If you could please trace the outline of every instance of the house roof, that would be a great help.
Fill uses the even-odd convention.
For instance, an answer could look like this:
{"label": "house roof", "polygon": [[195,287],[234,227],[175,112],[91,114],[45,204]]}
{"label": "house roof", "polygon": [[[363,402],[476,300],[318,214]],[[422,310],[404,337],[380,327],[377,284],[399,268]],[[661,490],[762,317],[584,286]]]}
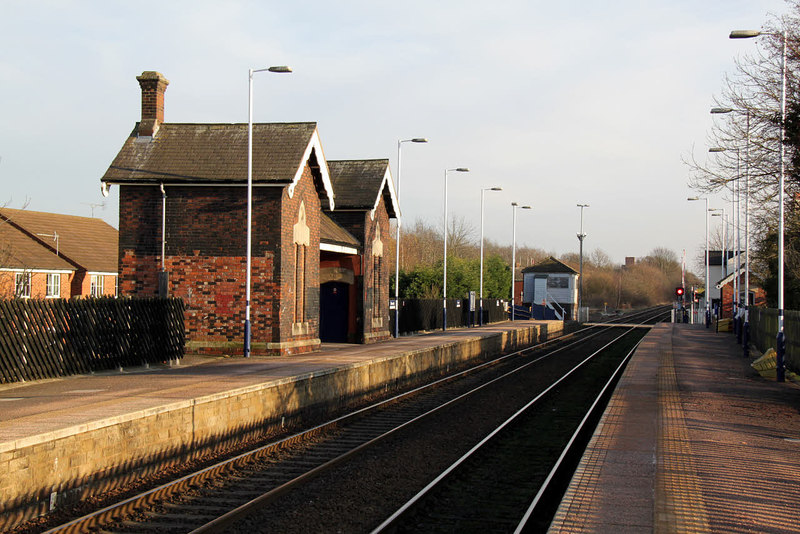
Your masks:
{"label": "house roof", "polygon": [[[22,267],[30,269],[84,269],[89,272],[103,272],[116,273],[118,269],[118,231],[101,219],[15,209],[3,208],[0,212],[0,220],[5,221],[0,227],[9,227],[5,233],[15,244],[15,252]],[[58,234],[58,243],[54,238],[54,234]],[[11,233],[11,227],[17,231]],[[57,244],[58,256],[55,255]]]}
{"label": "house roof", "polygon": [[[101,180],[110,184],[246,184],[247,177],[248,124],[214,124],[162,123],[154,137],[139,137],[137,124]],[[316,122],[298,123],[253,123],[252,180],[254,185],[290,185],[290,192],[302,175],[306,162],[318,173],[333,210],[333,190],[317,132]]]}
{"label": "house roof", "polygon": [[547,259],[540,262],[532,266],[527,267],[522,270],[522,273],[556,273],[579,274],[576,270],[552,256]]}
{"label": "house roof", "polygon": [[38,240],[32,239],[26,234],[17,228],[3,221],[0,225],[0,268],[5,268],[17,270],[23,270],[38,269],[52,271],[68,270],[73,271],[77,269],[61,257],[57,255],[47,247],[43,246]]}
{"label": "house roof", "polygon": [[334,245],[350,247],[360,249],[362,244],[348,231],[339,225],[324,213],[320,212],[320,242]]}
{"label": "house roof", "polygon": [[383,197],[390,217],[395,218],[400,214],[395,189],[390,170],[388,159],[372,159],[368,160],[329,160],[328,165],[334,190],[336,195],[336,209],[375,210]]}

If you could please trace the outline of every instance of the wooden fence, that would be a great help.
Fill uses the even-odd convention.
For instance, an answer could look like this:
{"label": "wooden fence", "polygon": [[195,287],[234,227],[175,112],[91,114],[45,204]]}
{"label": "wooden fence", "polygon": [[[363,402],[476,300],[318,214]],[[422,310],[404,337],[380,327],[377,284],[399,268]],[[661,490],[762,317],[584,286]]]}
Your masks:
{"label": "wooden fence", "polygon": [[[762,353],[771,348],[775,348],[778,328],[778,317],[776,309],[751,307],[749,317],[751,341]],[[790,310],[784,310],[784,331],[786,338],[786,344],[785,363],[787,367],[796,372],[800,372],[800,311]]]}
{"label": "wooden fence", "polygon": [[179,299],[138,299],[108,297],[94,299],[0,299],[0,383],[6,383],[57,377],[115,368],[141,365],[177,359],[183,357],[185,340],[183,302]]}

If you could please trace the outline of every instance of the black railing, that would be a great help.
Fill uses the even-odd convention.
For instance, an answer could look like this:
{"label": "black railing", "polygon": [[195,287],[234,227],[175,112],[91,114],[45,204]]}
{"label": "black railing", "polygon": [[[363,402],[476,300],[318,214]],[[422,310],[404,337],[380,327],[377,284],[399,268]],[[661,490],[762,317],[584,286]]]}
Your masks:
{"label": "black railing", "polygon": [[[400,309],[399,331],[400,335],[423,331],[442,330],[443,303],[442,299],[400,299],[399,303]],[[447,327],[452,328],[474,326],[480,324],[479,308],[478,304],[475,305],[476,311],[470,311],[469,299],[447,299]],[[486,324],[508,320],[505,301],[498,299],[485,299],[483,301],[483,323]],[[394,332],[394,323],[395,317],[394,310],[390,310],[390,331]]]}
{"label": "black railing", "polygon": [[184,355],[185,335],[182,299],[168,299],[92,298],[67,300],[61,299],[0,299],[0,383],[6,383],[57,377],[128,366],[135,366],[178,359]]}

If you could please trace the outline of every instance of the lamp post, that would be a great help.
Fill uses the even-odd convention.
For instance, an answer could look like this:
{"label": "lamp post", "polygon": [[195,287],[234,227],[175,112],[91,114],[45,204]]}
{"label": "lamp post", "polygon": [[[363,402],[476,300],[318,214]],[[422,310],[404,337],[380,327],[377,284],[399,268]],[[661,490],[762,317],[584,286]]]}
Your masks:
{"label": "lamp post", "polygon": [[[757,30],[734,30],[728,35],[732,39],[752,38],[762,35],[780,36],[782,40],[781,85],[781,114],[780,137],[780,169],[778,193],[779,214],[778,235],[778,331],[776,339],[776,381],[785,382],[785,350],[784,313],[784,218],[785,148],[786,92],[786,67],[788,35],[786,31],[775,33],[762,32]],[[749,311],[749,287],[746,287],[745,302],[746,318]]]}
{"label": "lamp post", "polygon": [[493,187],[489,188],[481,188],[481,214],[480,221],[481,219],[480,242],[480,264],[479,287],[479,325],[483,326],[483,310],[482,306],[483,294],[483,270],[484,236],[484,195],[485,191],[502,191],[502,187]]}
{"label": "lamp post", "polygon": [[705,319],[706,327],[710,328],[710,317],[709,294],[709,256],[708,233],[709,226],[708,203],[708,197],[688,197],[687,200],[690,201],[705,200],[705,278],[705,288],[704,292],[705,308]]}
{"label": "lamp post", "polygon": [[583,213],[584,209],[590,206],[587,204],[576,204],[580,208],[581,216],[580,232],[577,236],[579,240],[579,278],[578,313],[577,319],[580,320],[580,311],[582,307],[582,292],[583,278],[582,274],[583,260],[583,241],[586,235],[583,231]]}
{"label": "lamp post", "polygon": [[[395,282],[395,328],[394,334],[395,338],[399,337],[399,310],[400,306],[399,297],[399,280],[400,258],[401,220],[399,216],[397,219],[396,250],[395,261],[396,265]],[[395,184],[397,200],[399,205],[400,182],[401,170],[401,151],[402,143],[410,142],[413,143],[428,143],[428,138],[412,138],[398,141],[397,179]]]}
{"label": "lamp post", "polygon": [[[749,355],[748,343],[749,339],[749,165],[750,125],[750,111],[731,108],[716,107],[711,110],[711,114],[725,114],[733,112],[744,113],[746,118],[745,141],[745,208],[744,212],[745,218],[744,224],[745,242],[745,260],[744,265],[745,269],[744,316],[744,324],[739,326],[737,333],[737,340],[742,341],[743,349],[745,356]],[[741,297],[741,283],[739,279],[740,261],[740,254],[741,250],[739,240],[741,222],[739,213],[740,209],[740,201],[737,200],[737,272],[736,276],[737,288],[737,303]],[[732,149],[737,152],[737,179],[740,175],[739,167],[740,157],[740,149]],[[712,149],[716,151],[723,151],[726,149]],[[738,185],[739,191],[741,191],[741,184]]]}
{"label": "lamp post", "polygon": [[[741,341],[741,327],[739,323],[739,319],[741,292],[740,274],[741,268],[741,251],[740,234],[741,236],[740,198],[741,186],[739,178],[741,177],[740,168],[740,152],[739,148],[729,149],[722,147],[713,147],[708,149],[710,153],[721,153],[729,150],[737,152],[737,165],[736,178],[733,179],[733,197],[731,201],[736,207],[734,218],[734,227],[736,231],[735,245],[736,247],[736,275],[733,281],[733,287],[734,291],[732,312],[733,314],[734,332],[737,336],[737,340]],[[713,108],[711,113],[726,113],[732,111],[730,108]],[[720,180],[727,184],[729,180]]]}
{"label": "lamp post", "polygon": [[515,276],[516,264],[515,260],[516,240],[516,212],[517,208],[527,209],[530,210],[532,206],[519,206],[517,202],[511,202],[512,210],[512,254],[511,277],[511,321],[515,321]]}
{"label": "lamp post", "polygon": [[[720,265],[723,270],[723,280],[727,275],[727,255],[726,232],[726,212],[725,208],[710,208],[711,216],[714,217],[721,217],[722,225],[722,243],[721,260]],[[719,317],[721,317],[722,311],[722,290],[720,290],[720,304]]]}
{"label": "lamp post", "polygon": [[247,221],[246,244],[246,299],[244,333],[244,357],[250,357],[251,339],[250,311],[251,307],[251,268],[252,246],[252,160],[253,142],[252,138],[253,122],[253,73],[267,71],[275,73],[291,73],[292,69],[287,66],[274,66],[261,69],[249,69],[248,74],[249,79],[248,96],[248,137],[247,160]]}
{"label": "lamp post", "polygon": [[449,172],[469,172],[469,168],[458,167],[460,168],[446,169],[444,175],[444,250],[443,273],[443,331],[446,330],[447,324],[446,302],[447,298],[447,235],[448,231],[447,224],[447,180]]}

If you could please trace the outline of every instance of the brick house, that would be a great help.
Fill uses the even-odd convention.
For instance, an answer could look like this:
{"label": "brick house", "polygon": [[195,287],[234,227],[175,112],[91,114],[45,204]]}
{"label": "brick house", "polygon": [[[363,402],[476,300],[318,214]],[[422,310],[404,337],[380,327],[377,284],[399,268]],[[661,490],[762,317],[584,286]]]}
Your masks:
{"label": "brick house", "polygon": [[112,296],[116,294],[117,274],[117,230],[100,219],[15,209],[1,208],[0,213],[0,297],[45,298],[68,298],[86,296]]}
{"label": "brick house", "polygon": [[[181,124],[164,122],[164,93],[169,82],[159,73],[150,71],[137,77],[142,91],[142,116],[102,179],[103,186],[119,185],[120,223],[119,251],[120,293],[124,295],[154,295],[167,292],[184,300],[187,350],[210,353],[242,353],[244,336],[247,209],[247,124]],[[372,279],[362,277],[363,252],[374,250],[333,219],[336,209],[334,188],[315,123],[253,124],[253,160],[251,326],[252,354],[293,354],[317,350],[320,344],[320,322],[338,324],[336,340],[357,341],[372,340],[362,331],[364,305],[360,295],[372,295]],[[320,281],[347,281],[348,309],[334,306],[321,318]],[[379,287],[388,286],[388,272],[380,275]],[[395,214],[394,206],[385,212]],[[388,309],[383,320],[388,323]]]}

